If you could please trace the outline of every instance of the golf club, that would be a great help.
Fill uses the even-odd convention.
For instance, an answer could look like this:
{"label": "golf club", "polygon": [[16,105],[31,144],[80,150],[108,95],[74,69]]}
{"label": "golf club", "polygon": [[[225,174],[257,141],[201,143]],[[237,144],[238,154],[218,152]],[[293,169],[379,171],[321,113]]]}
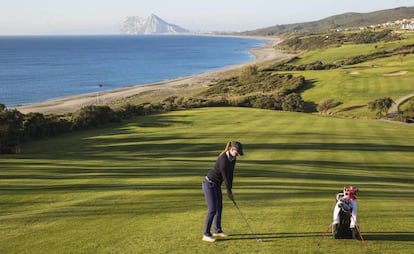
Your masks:
{"label": "golf club", "polygon": [[319,248],[321,242],[331,227],[332,226],[332,222],[331,224],[329,224],[328,228],[326,230],[320,238],[317,244]]}
{"label": "golf club", "polygon": [[357,224],[353,217],[351,215],[351,219],[354,221],[355,225],[356,228],[360,238],[361,238],[361,240],[366,249],[367,250],[368,250],[368,246],[363,237],[358,225]]}
{"label": "golf club", "polygon": [[251,234],[255,236],[257,242],[262,242],[263,240],[259,238],[258,237],[253,231],[250,226],[247,220],[238,206],[235,200],[233,198],[232,200],[235,206],[239,212],[249,230]]}

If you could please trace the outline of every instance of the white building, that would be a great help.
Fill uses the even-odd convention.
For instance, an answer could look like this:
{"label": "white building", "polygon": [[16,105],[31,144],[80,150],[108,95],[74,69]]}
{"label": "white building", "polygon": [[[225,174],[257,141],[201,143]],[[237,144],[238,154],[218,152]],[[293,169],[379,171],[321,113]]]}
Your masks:
{"label": "white building", "polygon": [[405,23],[407,24],[403,24],[401,28],[403,30],[414,30],[414,23]]}

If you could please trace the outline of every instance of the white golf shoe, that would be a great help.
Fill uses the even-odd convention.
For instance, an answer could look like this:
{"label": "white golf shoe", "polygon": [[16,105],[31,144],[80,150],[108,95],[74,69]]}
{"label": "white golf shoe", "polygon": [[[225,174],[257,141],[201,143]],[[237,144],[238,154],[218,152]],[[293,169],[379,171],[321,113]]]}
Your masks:
{"label": "white golf shoe", "polygon": [[202,240],[208,242],[214,242],[217,240],[211,236],[203,235],[203,236]]}
{"label": "white golf shoe", "polygon": [[226,237],[229,235],[222,231],[220,232],[213,233],[213,236],[218,237]]}

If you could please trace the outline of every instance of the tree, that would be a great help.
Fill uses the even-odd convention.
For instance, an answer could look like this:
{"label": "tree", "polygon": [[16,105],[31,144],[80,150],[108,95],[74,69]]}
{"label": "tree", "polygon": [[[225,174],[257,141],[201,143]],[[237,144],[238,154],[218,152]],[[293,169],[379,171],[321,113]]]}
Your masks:
{"label": "tree", "polygon": [[384,97],[375,100],[368,103],[368,108],[372,111],[377,111],[376,115],[380,117],[385,115],[391,107],[393,103],[394,103],[392,99],[388,97]]}

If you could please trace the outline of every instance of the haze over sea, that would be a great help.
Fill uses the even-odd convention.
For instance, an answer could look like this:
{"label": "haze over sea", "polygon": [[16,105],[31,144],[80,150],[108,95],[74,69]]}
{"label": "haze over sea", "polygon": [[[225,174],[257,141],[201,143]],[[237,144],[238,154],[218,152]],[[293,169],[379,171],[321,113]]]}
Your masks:
{"label": "haze over sea", "polygon": [[254,56],[249,53],[249,49],[263,46],[264,40],[246,38],[180,35],[123,36],[113,35],[111,36],[8,36],[0,37],[0,102],[9,107],[69,96],[104,91],[140,84],[145,84],[202,73],[253,60]]}

